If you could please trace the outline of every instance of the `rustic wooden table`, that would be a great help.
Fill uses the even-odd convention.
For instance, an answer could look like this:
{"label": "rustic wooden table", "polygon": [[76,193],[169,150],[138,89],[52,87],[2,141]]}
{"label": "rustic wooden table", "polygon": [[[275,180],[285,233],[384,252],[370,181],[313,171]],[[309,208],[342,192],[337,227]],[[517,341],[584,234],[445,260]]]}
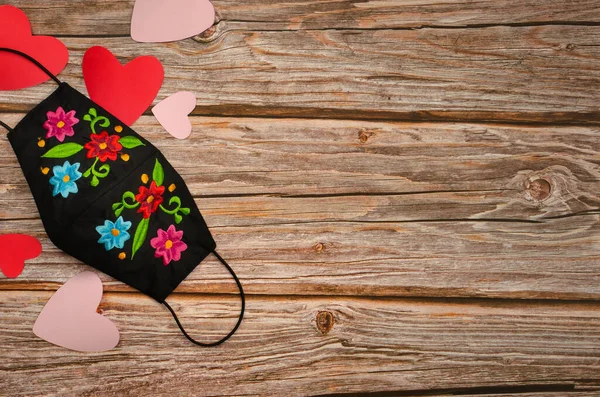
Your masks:
{"label": "rustic wooden table", "polygon": [[[352,392],[393,392],[399,395],[600,396],[600,4],[599,0],[396,1],[354,0],[214,0],[218,23],[201,36],[169,44],[138,44],[128,36],[133,0],[54,1],[11,0],[29,15],[34,33],[59,36],[71,52],[69,64],[60,77],[86,93],[80,64],[85,50],[98,43],[111,49],[123,63],[145,53],[159,57],[165,68],[165,80],[156,102],[179,90],[193,90],[198,98],[192,137],[182,142],[167,136],[149,111],[133,127],[161,149],[190,186],[222,253],[238,273],[248,293],[247,316],[237,334],[221,347],[198,349],[183,338],[164,306],[103,274],[105,292],[100,310],[120,328],[121,342],[115,350],[96,354],[82,354],[54,346],[33,335],[32,326],[45,301],[68,279],[89,267],[60,252],[47,238],[27,186],[4,133],[0,141],[0,233],[30,233],[42,241],[44,252],[15,280],[0,279],[0,394],[8,396],[59,395],[129,396],[216,395],[333,395]],[[235,322],[239,307],[235,284],[212,256],[198,267],[169,300],[191,333],[201,340],[214,340]],[[14,126],[32,106],[55,89],[50,82],[31,89],[0,93],[0,119]]]}

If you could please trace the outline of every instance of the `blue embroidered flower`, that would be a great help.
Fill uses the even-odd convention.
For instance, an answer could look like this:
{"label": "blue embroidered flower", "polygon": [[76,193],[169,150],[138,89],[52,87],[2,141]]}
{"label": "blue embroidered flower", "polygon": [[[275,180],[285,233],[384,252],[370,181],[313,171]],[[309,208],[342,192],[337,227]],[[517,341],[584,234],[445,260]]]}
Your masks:
{"label": "blue embroidered flower", "polygon": [[82,177],[82,173],[78,171],[81,163],[75,163],[71,165],[67,160],[62,166],[53,166],[53,172],[54,176],[50,178],[50,184],[54,186],[53,192],[53,196],[60,194],[65,198],[71,193],[78,193],[78,188],[75,181]]}
{"label": "blue embroidered flower", "polygon": [[131,222],[123,220],[122,216],[119,216],[114,223],[109,220],[105,220],[104,225],[97,226],[96,230],[101,236],[97,243],[104,243],[106,251],[115,248],[123,249],[125,242],[130,239],[130,234],[126,231],[132,226]]}

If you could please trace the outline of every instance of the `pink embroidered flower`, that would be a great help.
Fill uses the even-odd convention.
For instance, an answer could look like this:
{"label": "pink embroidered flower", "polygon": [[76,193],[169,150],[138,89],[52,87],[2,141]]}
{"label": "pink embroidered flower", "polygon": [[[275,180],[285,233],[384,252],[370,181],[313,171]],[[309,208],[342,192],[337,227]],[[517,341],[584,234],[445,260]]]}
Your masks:
{"label": "pink embroidered flower", "polygon": [[63,142],[66,136],[73,136],[74,134],[73,126],[80,121],[75,116],[75,111],[73,110],[66,113],[63,108],[59,106],[55,112],[49,111],[47,113],[47,120],[43,126],[48,130],[46,138],[55,137],[58,141]]}
{"label": "pink embroidered flower", "polygon": [[150,240],[151,246],[156,249],[154,256],[157,258],[162,257],[164,266],[168,265],[172,261],[178,261],[181,257],[181,253],[187,249],[187,245],[182,241],[183,231],[177,231],[174,225],[170,225],[166,232],[162,229],[158,229],[158,236]]}

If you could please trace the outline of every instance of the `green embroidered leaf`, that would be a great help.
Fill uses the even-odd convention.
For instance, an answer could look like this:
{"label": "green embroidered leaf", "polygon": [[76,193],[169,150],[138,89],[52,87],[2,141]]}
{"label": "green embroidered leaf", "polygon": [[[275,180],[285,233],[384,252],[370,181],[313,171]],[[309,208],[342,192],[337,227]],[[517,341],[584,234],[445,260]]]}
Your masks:
{"label": "green embroidered leaf", "polygon": [[90,180],[90,184],[92,187],[96,187],[99,183],[99,179],[95,176],[97,175],[93,175],[91,182]]}
{"label": "green embroidered leaf", "polygon": [[179,212],[183,214],[184,215],[188,215],[190,212],[190,208],[184,207],[185,208],[180,208]]}
{"label": "green embroidered leaf", "polygon": [[83,120],[87,121],[91,121],[92,119],[90,115],[88,114],[87,114],[83,116]]}
{"label": "green embroidered leaf", "polygon": [[53,158],[64,158],[69,157],[77,153],[83,149],[83,146],[79,144],[70,142],[71,143],[66,143],[60,144],[47,151],[44,155],[40,157]]}
{"label": "green embroidered leaf", "polygon": [[177,214],[174,214],[175,223],[178,224],[182,221],[182,216],[176,213]]}
{"label": "green embroidered leaf", "polygon": [[119,139],[119,143],[124,147],[129,149],[134,148],[138,146],[145,146],[137,137],[131,136],[124,136]]}
{"label": "green embroidered leaf", "polygon": [[147,234],[149,223],[149,218],[144,218],[137,226],[133,241],[131,258],[133,258],[135,254],[143,244]]}
{"label": "green embroidered leaf", "polygon": [[118,202],[112,205],[112,209],[115,213],[115,216],[119,217],[124,208],[124,206],[122,203]]}
{"label": "green embroidered leaf", "polygon": [[155,164],[153,171],[152,177],[155,182],[157,186],[161,186],[163,182],[164,178],[164,173],[163,168],[157,158]]}
{"label": "green embroidered leaf", "polygon": [[95,117],[97,117],[97,112],[95,108],[90,108],[88,113],[92,116]]}

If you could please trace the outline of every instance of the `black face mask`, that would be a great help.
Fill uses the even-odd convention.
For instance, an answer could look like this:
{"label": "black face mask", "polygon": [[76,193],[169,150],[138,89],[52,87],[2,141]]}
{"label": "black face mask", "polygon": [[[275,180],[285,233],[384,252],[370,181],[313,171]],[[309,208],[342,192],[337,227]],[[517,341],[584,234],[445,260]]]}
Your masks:
{"label": "black face mask", "polygon": [[[1,47],[0,50],[23,56],[33,62],[59,84],[59,88],[27,114],[14,129],[0,122],[9,132],[8,137],[32,192],[45,229],[50,239],[57,247],[74,257],[150,296],[167,307],[185,336],[199,346],[213,346],[223,343],[236,331],[242,320],[245,308],[245,300],[242,286],[234,272],[215,250],[216,245],[206,224],[182,178],[153,145],[78,91],[60,81],[36,60],[21,52]],[[200,343],[191,338],[183,328],[173,310],[164,300],[210,252],[214,254],[232,275],[239,289],[242,303],[239,319],[231,332],[219,341],[212,343]]]}

